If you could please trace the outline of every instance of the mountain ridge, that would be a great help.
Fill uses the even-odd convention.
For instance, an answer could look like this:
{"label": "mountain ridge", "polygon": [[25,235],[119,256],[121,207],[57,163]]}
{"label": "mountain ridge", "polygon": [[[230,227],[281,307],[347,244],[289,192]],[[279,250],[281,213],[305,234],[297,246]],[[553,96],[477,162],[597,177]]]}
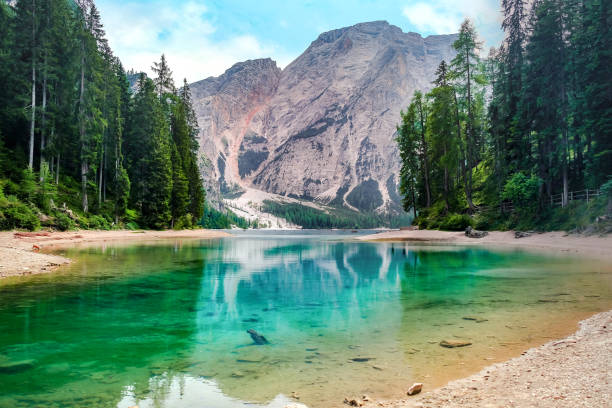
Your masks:
{"label": "mountain ridge", "polygon": [[269,57],[236,63],[220,76],[206,78],[191,85],[196,113],[200,127],[200,153],[211,159],[204,170],[209,197],[219,196],[247,188],[253,188],[280,195],[307,199],[364,211],[399,211],[396,174],[399,170],[399,156],[393,139],[400,110],[407,105],[414,90],[426,91],[430,89],[436,67],[442,59],[450,60],[454,55],[453,44],[456,34],[423,37],[417,33],[404,33],[400,28],[383,21],[362,23],[322,33],[308,46],[304,52],[282,70]]}

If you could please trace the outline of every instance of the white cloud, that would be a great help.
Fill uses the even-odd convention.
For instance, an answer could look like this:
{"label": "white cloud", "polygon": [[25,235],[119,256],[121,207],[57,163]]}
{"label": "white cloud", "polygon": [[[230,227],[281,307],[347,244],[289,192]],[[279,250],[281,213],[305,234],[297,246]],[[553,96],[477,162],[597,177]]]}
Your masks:
{"label": "white cloud", "polygon": [[425,33],[438,34],[457,33],[461,23],[466,17],[470,18],[481,31],[497,30],[501,21],[501,7],[496,1],[486,0],[433,0],[428,2],[418,1],[413,2],[407,5],[403,8],[402,13],[414,27]]}
{"label": "white cloud", "polygon": [[404,7],[403,13],[414,26],[421,30],[438,34],[446,34],[456,32],[460,19],[454,13],[450,13],[435,8],[431,5],[426,3],[418,3]]}
{"label": "white cloud", "polygon": [[215,41],[211,38],[215,31],[215,27],[206,17],[207,9],[203,3],[192,1],[181,4],[159,1],[151,3],[123,3],[98,1],[110,45],[122,61],[126,69],[133,69],[151,74],[151,65],[164,53],[174,74],[175,82],[179,85],[185,77],[190,83],[211,76],[219,75],[236,62],[254,58],[277,57],[277,64],[282,67],[289,63],[292,58],[284,53],[275,44],[264,44],[252,35],[243,35]]}

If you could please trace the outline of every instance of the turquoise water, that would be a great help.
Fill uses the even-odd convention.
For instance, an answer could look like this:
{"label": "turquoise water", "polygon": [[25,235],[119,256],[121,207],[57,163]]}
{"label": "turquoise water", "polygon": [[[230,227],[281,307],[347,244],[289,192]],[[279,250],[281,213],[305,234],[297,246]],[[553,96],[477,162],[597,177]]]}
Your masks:
{"label": "turquoise water", "polygon": [[[612,267],[570,258],[541,256],[519,251],[496,251],[479,248],[410,246],[402,244],[353,242],[350,234],[250,233],[227,239],[198,241],[171,241],[150,245],[129,246],[111,245],[62,252],[78,261],[54,274],[0,283],[0,407],[200,407],[285,406],[295,391],[301,403],[314,407],[337,406],[345,396],[368,394],[379,398],[400,397],[406,385],[418,380],[434,386],[520,352],[525,348],[574,331],[576,321],[612,305]],[[459,349],[446,349],[437,345],[442,339],[469,339],[474,345]],[[254,346],[246,330],[252,328],[264,335],[271,344]],[[484,321],[462,319],[473,316]]]}

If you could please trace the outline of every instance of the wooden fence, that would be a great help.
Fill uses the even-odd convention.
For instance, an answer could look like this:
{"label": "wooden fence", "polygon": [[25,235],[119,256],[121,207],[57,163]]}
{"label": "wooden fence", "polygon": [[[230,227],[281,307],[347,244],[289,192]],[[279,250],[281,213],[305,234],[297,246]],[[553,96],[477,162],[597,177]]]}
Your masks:
{"label": "wooden fence", "polygon": [[[601,192],[600,189],[587,189],[583,190],[572,191],[568,192],[568,202],[581,200],[582,201],[586,200],[588,204],[588,202],[600,196]],[[563,206],[563,193],[551,195],[549,202],[550,206]],[[502,212],[509,213],[513,211],[514,209],[513,203],[509,201],[505,201],[500,204]],[[493,208],[489,206],[478,206],[475,212],[481,212],[489,210]]]}
{"label": "wooden fence", "polygon": [[[599,189],[587,189],[581,190],[568,192],[568,202],[579,200],[586,200],[587,202],[598,197],[601,193]],[[550,206],[563,206],[563,193],[559,194],[553,195],[550,198]]]}

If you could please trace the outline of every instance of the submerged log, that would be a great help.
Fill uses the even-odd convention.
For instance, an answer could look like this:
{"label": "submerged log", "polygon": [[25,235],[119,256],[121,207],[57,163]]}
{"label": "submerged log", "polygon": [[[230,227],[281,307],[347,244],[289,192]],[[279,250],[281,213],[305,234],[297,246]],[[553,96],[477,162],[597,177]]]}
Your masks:
{"label": "submerged log", "polygon": [[250,329],[246,331],[251,337],[256,344],[258,345],[262,345],[269,344],[269,343],[265,337],[257,332],[253,329]]}

